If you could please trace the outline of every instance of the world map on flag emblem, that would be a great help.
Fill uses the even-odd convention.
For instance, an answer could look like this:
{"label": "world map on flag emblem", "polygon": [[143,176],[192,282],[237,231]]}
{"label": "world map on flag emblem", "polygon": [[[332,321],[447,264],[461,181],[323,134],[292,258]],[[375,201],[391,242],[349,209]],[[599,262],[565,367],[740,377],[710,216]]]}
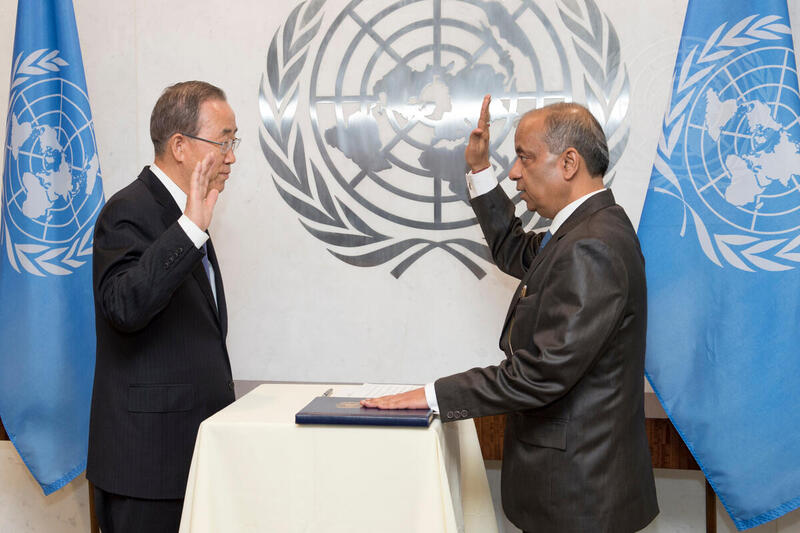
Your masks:
{"label": "world map on flag emblem", "polygon": [[26,85],[12,96],[8,117],[5,173],[7,177],[3,198],[7,216],[5,223],[12,227],[14,242],[39,243],[47,245],[67,245],[82,235],[102,204],[102,187],[97,187],[101,177],[88,101],[85,92],[71,82],[58,78],[50,78]]}
{"label": "world map on flag emblem", "polygon": [[689,176],[698,196],[706,206],[722,220],[739,230],[752,234],[771,235],[795,231],[800,227],[800,126],[798,115],[800,107],[794,58],[788,49],[779,46],[748,51],[719,66],[700,91],[689,115],[685,136],[685,157]]}

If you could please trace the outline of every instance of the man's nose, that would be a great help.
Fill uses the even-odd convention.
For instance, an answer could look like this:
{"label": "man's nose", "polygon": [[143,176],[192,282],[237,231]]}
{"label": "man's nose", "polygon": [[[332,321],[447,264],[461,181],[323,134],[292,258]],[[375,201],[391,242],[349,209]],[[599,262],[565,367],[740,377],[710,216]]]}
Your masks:
{"label": "man's nose", "polygon": [[223,162],[228,165],[235,163],[236,159],[236,157],[233,149],[228,150],[224,155]]}
{"label": "man's nose", "polygon": [[509,171],[509,178],[515,181],[521,178],[521,163],[519,158],[516,158],[514,163]]}

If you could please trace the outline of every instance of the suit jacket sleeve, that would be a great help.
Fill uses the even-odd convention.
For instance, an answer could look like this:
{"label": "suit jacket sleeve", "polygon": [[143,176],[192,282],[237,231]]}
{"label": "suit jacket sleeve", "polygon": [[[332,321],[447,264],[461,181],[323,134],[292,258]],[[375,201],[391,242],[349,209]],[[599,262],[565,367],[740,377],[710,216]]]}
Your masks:
{"label": "suit jacket sleeve", "polygon": [[471,200],[471,204],[476,213],[483,232],[491,251],[494,262],[503,272],[516,278],[521,279],[531,264],[537,252],[543,235],[524,231],[521,220],[515,216],[513,204],[499,185],[492,190]]}
{"label": "suit jacket sleeve", "polygon": [[474,369],[437,380],[434,385],[441,412],[458,410],[463,417],[474,417],[541,407],[549,404],[565,395],[587,371],[615,333],[621,323],[628,290],[625,265],[609,246],[600,240],[587,238],[568,244],[555,261],[545,275],[540,294],[533,294],[521,299],[515,308],[509,332],[513,353],[499,365]]}
{"label": "suit jacket sleeve", "polygon": [[122,331],[130,332],[142,329],[167,305],[173,293],[202,259],[202,252],[196,248],[177,221],[179,214],[177,206],[175,219],[165,230],[161,218],[150,210],[148,217],[140,204],[129,199],[119,199],[106,205],[97,222],[94,247],[94,271],[95,295],[102,313],[114,327]]}

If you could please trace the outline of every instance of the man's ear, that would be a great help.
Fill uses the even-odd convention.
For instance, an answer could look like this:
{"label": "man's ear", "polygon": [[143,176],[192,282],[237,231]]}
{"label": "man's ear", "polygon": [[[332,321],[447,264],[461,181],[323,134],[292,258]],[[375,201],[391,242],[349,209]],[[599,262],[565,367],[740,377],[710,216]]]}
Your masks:
{"label": "man's ear", "polygon": [[185,152],[187,147],[186,138],[179,133],[176,133],[171,136],[167,143],[167,149],[170,153],[175,161],[179,162],[183,162],[186,156]]}
{"label": "man's ear", "polygon": [[572,147],[568,147],[562,154],[560,161],[563,178],[568,181],[572,179],[579,171],[582,159],[576,149]]}

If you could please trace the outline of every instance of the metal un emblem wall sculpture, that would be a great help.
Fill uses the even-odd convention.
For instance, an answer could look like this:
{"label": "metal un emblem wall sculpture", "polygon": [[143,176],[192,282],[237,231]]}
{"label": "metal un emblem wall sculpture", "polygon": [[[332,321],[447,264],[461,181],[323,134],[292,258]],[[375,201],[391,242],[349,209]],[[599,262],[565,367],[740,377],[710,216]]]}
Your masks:
{"label": "metal un emblem wall sculpture", "polygon": [[[261,145],[280,196],[298,215],[303,228],[327,245],[331,254],[352,265],[370,267],[392,262],[391,274],[397,278],[426,253],[436,249],[448,252],[480,279],[486,274],[477,259],[491,261],[488,248],[475,238],[475,218],[468,204],[463,153],[469,132],[475,127],[483,95],[493,94],[491,159],[501,182],[514,162],[513,133],[521,113],[550,103],[573,100],[577,93],[602,124],[609,139],[612,167],[605,182],[614,181],[613,165],[627,146],[628,132],[629,81],[615,28],[592,0],[563,0],[557,3],[560,20],[552,21],[533,1],[430,0],[387,2],[352,0],[323,27],[326,2],[311,0],[298,5],[271,38],[260,87]],[[527,211],[522,220],[530,228],[544,228],[550,223]],[[572,66],[564,42],[571,46],[578,61]]]}

